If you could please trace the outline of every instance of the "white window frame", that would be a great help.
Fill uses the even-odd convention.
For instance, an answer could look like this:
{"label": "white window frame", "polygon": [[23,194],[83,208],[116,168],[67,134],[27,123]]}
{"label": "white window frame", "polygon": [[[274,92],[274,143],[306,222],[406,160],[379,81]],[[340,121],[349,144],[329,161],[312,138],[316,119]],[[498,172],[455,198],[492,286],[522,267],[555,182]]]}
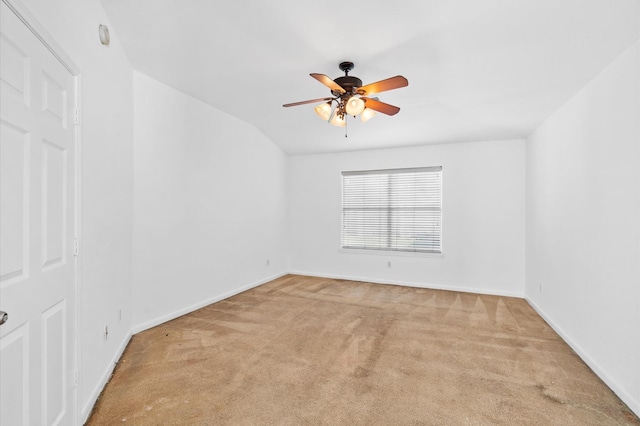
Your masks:
{"label": "white window frame", "polygon": [[[340,252],[354,253],[442,256],[442,166],[352,171],[343,171],[341,186],[342,196]],[[411,184],[412,180],[421,185],[424,191],[416,190]],[[372,221],[379,221],[367,230],[365,221]],[[394,190],[402,192],[406,197],[398,198]],[[352,229],[351,236],[344,234],[350,226]],[[367,210],[373,214],[368,217],[364,217]],[[392,219],[395,211],[396,220]]]}

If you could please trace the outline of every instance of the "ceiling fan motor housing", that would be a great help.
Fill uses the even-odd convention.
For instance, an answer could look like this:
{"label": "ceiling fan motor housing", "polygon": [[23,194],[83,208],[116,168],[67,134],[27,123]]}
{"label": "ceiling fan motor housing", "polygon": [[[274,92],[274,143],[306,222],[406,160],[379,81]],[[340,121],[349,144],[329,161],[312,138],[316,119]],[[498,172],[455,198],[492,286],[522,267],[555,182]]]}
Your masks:
{"label": "ceiling fan motor housing", "polygon": [[[362,86],[362,80],[356,77],[347,75],[354,67],[354,63],[346,61],[339,64],[339,69],[345,73],[345,75],[334,79],[334,82],[341,86],[345,90],[347,95],[355,93],[355,89]],[[332,91],[332,95],[339,97],[342,95],[340,92]]]}
{"label": "ceiling fan motor housing", "polygon": [[[355,93],[355,89],[356,89],[362,86],[362,80],[356,77],[352,76],[342,76],[335,79],[334,80],[337,84],[341,86],[347,93]],[[331,91],[336,96],[340,96],[340,92]]]}

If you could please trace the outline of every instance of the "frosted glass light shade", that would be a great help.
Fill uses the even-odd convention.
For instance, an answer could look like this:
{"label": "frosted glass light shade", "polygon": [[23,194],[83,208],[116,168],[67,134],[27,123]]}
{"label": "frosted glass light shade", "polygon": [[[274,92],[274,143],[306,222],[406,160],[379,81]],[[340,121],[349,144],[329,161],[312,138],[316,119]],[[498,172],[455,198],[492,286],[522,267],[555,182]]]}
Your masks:
{"label": "frosted glass light shade", "polygon": [[328,121],[330,117],[331,113],[331,107],[330,103],[322,103],[314,108],[314,110],[319,117],[325,121]]}
{"label": "frosted glass light shade", "polygon": [[340,117],[337,113],[336,111],[330,120],[329,123],[335,126],[339,127],[343,127],[347,124],[346,123],[345,117],[341,118]]}
{"label": "frosted glass light shade", "polygon": [[376,115],[376,112],[373,110],[369,108],[365,108],[362,113],[361,116],[361,120],[364,124],[366,122],[374,116]]}
{"label": "frosted glass light shade", "polygon": [[362,112],[365,108],[365,102],[358,97],[353,96],[347,101],[345,109],[348,115],[356,116]]}

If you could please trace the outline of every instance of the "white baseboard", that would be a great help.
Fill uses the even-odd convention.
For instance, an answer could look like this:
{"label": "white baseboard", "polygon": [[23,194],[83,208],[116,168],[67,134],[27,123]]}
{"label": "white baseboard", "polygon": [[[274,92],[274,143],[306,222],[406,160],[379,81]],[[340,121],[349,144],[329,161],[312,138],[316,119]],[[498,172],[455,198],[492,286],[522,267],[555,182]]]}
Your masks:
{"label": "white baseboard", "polygon": [[288,274],[287,272],[283,272],[246,285],[241,287],[210,298],[161,316],[156,318],[134,326],[132,329],[132,334],[136,334],[164,323],[194,311],[211,304],[220,301],[258,286]]}
{"label": "white baseboard", "polygon": [[82,424],[86,423],[102,391],[108,382],[118,362],[132,337],[132,333],[128,332],[113,358],[108,365],[108,367],[105,371],[90,395],[88,400],[84,405],[81,412]]}
{"label": "white baseboard", "polygon": [[559,326],[532,300],[527,297],[524,298],[529,304],[553,329],[578,355],[592,370],[598,377],[602,379],[613,392],[638,416],[640,416],[640,401],[634,399],[634,397],[626,392],[618,383],[609,376],[604,369]]}
{"label": "white baseboard", "polygon": [[483,294],[507,297],[524,298],[524,293],[499,291],[492,289],[486,289],[471,287],[461,287],[431,283],[403,281],[397,280],[382,280],[369,277],[351,276],[336,274],[327,274],[304,271],[291,271],[288,273],[292,274],[316,277],[366,282],[381,284],[399,285],[408,287],[423,288],[438,290],[454,291],[468,293]]}

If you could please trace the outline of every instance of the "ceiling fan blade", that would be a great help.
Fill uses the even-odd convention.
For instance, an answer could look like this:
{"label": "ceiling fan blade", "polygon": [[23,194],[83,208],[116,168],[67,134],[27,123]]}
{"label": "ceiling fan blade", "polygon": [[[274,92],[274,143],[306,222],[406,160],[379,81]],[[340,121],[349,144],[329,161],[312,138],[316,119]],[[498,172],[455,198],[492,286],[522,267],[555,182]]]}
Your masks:
{"label": "ceiling fan blade", "polygon": [[390,90],[408,86],[408,81],[404,76],[397,76],[393,77],[373,83],[360,87],[355,91],[362,96],[368,96],[374,94],[379,93]]}
{"label": "ceiling fan blade", "polygon": [[340,93],[345,93],[345,89],[335,82],[330,78],[324,74],[312,73],[309,75],[311,76],[329,88],[333,91]]}
{"label": "ceiling fan blade", "polygon": [[360,98],[365,100],[365,107],[388,115],[392,116],[396,114],[400,111],[400,108],[380,101],[370,98]]}
{"label": "ceiling fan blade", "polygon": [[311,103],[315,103],[332,100],[334,98],[319,98],[317,99],[309,100],[292,103],[282,105],[284,106],[282,107],[289,107],[307,104]]}

